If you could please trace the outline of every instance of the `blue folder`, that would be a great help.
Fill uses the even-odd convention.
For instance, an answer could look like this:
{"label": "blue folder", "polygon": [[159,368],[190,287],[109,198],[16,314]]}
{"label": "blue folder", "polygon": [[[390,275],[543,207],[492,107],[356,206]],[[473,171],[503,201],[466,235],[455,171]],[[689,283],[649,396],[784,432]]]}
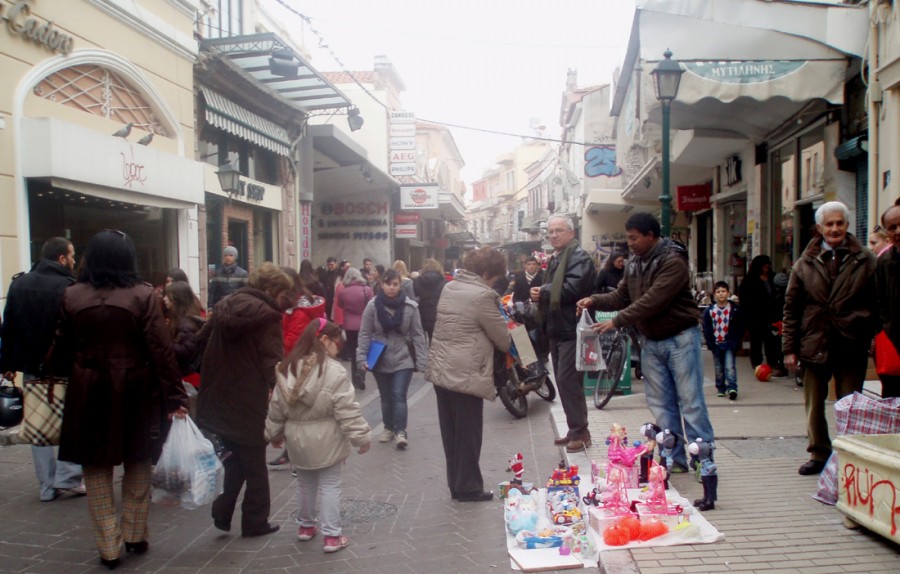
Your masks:
{"label": "blue folder", "polygon": [[368,352],[366,362],[367,360],[368,370],[374,369],[378,361],[382,355],[386,347],[385,343],[376,340],[372,340]]}

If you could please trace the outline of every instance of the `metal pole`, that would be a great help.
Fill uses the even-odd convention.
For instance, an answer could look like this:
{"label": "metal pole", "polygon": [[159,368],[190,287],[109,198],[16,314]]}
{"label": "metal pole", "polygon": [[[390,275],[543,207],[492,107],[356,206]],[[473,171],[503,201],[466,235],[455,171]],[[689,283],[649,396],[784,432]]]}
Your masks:
{"label": "metal pole", "polygon": [[670,236],[671,205],[670,182],[670,127],[669,123],[670,113],[670,101],[664,100],[662,103],[662,190],[659,200],[661,208],[661,234],[664,238]]}

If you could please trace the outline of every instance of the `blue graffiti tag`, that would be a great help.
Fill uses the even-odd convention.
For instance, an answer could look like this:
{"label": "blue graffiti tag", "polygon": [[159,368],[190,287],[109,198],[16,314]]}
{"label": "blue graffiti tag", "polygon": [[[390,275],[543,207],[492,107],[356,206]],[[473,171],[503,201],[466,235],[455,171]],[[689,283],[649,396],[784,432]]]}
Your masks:
{"label": "blue graffiti tag", "polygon": [[613,177],[618,176],[622,174],[622,170],[616,163],[616,152],[615,145],[601,145],[588,148],[585,153],[585,176],[592,177],[602,176]]}

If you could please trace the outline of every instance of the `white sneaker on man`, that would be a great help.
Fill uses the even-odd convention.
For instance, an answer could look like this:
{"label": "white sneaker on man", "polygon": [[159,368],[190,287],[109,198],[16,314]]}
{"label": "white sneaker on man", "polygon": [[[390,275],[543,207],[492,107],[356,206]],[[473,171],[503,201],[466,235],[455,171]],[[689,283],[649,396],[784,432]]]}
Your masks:
{"label": "white sneaker on man", "polygon": [[398,431],[396,434],[396,448],[399,450],[405,450],[408,444],[407,437],[407,433],[404,431]]}
{"label": "white sneaker on man", "polygon": [[391,442],[394,438],[395,435],[393,431],[388,429],[384,429],[377,440],[381,443]]}

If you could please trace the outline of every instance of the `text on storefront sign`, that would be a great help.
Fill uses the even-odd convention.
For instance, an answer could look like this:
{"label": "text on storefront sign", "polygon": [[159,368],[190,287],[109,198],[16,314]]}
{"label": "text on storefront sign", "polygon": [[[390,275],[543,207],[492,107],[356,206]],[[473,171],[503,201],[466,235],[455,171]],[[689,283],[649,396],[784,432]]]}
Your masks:
{"label": "text on storefront sign", "polygon": [[0,18],[6,22],[6,26],[10,33],[44,46],[48,49],[61,54],[69,54],[72,50],[74,41],[72,37],[59,31],[54,26],[52,21],[43,22],[31,16],[31,7],[28,1],[20,0],[12,4],[0,3]]}

